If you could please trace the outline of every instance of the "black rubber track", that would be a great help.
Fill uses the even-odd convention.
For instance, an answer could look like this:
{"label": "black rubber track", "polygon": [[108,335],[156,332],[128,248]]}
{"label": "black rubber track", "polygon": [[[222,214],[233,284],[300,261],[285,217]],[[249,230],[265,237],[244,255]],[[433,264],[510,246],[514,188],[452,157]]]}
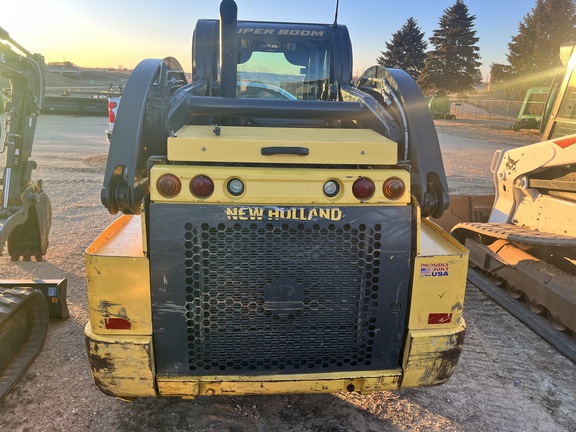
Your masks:
{"label": "black rubber track", "polygon": [[34,288],[16,288],[0,289],[0,401],[20,378],[42,348],[47,332],[49,316],[48,306],[42,293]]}
{"label": "black rubber track", "polygon": [[576,339],[570,335],[556,330],[552,328],[545,317],[532,312],[521,302],[510,297],[505,290],[494,285],[485,277],[483,273],[473,269],[469,269],[468,274],[468,280],[489,296],[513,315],[528,326],[557,349],[557,350],[576,363]]}

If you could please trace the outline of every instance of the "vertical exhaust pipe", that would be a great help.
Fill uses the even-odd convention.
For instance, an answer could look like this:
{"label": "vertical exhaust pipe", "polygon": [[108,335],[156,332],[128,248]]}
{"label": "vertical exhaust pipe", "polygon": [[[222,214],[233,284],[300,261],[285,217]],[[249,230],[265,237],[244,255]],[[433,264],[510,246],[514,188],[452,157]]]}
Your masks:
{"label": "vertical exhaust pipe", "polygon": [[222,0],[220,7],[220,70],[219,74],[220,88],[220,96],[225,97],[236,97],[237,77],[237,45],[236,41],[237,25],[237,6],[234,0]]}

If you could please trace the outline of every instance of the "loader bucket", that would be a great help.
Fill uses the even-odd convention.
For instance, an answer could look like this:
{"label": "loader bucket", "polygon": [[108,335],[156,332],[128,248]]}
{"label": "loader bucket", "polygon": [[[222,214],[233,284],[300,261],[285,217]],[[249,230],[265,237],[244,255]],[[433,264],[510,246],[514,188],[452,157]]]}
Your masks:
{"label": "loader bucket", "polygon": [[441,217],[437,219],[431,218],[431,220],[444,229],[449,232],[456,224],[464,222],[487,222],[491,212],[494,201],[494,195],[450,195],[450,204],[448,208]]}

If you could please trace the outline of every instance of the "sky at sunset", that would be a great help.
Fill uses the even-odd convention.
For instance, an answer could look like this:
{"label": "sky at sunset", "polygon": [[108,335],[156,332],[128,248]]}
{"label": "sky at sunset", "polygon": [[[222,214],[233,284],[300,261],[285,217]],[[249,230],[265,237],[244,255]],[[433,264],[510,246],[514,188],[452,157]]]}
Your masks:
{"label": "sky at sunset", "polygon": [[[185,71],[191,71],[191,40],[196,21],[201,18],[218,18],[220,0],[175,0],[169,1],[131,0],[23,0],[13,1],[2,1],[0,24],[19,43],[30,51],[43,54],[47,62],[70,61],[81,67],[122,67],[132,69],[143,59],[172,56],[179,60]],[[354,73],[360,73],[373,64],[395,32],[400,29],[409,17],[415,17],[428,42],[445,9],[453,5],[456,0],[340,0],[338,23],[348,25],[354,49]],[[483,75],[487,75],[491,63],[507,63],[506,56],[511,37],[517,34],[520,20],[535,7],[536,0],[464,0],[471,14],[476,16],[475,27],[479,41]],[[240,20],[279,21],[333,23],[336,0],[237,0]]]}

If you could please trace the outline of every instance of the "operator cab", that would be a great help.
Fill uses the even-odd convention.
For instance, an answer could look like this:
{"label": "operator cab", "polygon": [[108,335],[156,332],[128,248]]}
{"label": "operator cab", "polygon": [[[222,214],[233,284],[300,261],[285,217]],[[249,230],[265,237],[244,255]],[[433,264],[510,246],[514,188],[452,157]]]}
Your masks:
{"label": "operator cab", "polygon": [[[330,91],[330,84],[351,82],[351,46],[347,28],[341,25],[333,26],[318,24],[305,24],[266,22],[250,22],[238,21],[236,39],[237,61],[237,88],[236,97],[299,100],[329,100],[335,98],[335,93]],[[214,82],[218,80],[217,71],[218,60],[214,54],[219,52],[219,42],[213,38],[205,39],[204,34],[216,32],[220,23],[216,20],[199,20],[194,34],[193,49],[194,56],[193,71],[194,80],[205,78]],[[342,57],[348,60],[342,62]]]}

